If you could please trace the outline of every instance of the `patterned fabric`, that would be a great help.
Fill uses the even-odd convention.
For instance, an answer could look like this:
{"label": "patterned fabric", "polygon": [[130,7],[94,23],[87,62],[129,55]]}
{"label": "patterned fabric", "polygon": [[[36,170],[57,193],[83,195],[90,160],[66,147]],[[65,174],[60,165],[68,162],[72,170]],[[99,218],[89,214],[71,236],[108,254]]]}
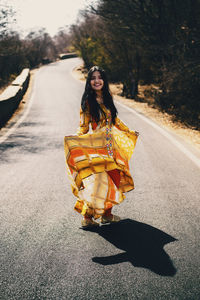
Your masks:
{"label": "patterned fabric", "polygon": [[85,189],[80,190],[79,195],[79,200],[76,202],[75,209],[76,210],[84,215],[86,214],[94,216],[96,218],[103,214],[105,210],[111,208],[114,204],[118,204],[123,201],[123,194],[118,190],[113,181],[110,177],[107,172],[103,171],[105,172],[98,173],[84,179],[83,181]]}
{"label": "patterned fabric", "polygon": [[[111,114],[102,103],[101,107],[103,111],[101,115],[99,125],[92,120],[88,109],[86,112],[80,111],[80,126],[76,135],[66,136],[64,140],[64,144],[66,159],[67,170],[69,178],[71,182],[72,192],[78,198],[74,209],[83,215],[89,215],[97,218],[114,205],[122,202],[124,198],[124,193],[134,189],[134,184],[129,169],[128,161],[132,155],[137,139],[137,135],[132,131],[118,118],[116,118],[116,124],[112,127],[111,120]],[[91,124],[92,128],[92,133],[87,133]]]}

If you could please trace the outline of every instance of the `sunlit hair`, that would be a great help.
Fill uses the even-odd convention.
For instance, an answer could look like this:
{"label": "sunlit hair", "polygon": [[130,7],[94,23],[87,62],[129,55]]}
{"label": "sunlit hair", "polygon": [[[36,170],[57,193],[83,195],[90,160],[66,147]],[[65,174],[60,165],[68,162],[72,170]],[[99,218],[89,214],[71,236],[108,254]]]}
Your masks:
{"label": "sunlit hair", "polygon": [[104,70],[98,66],[94,66],[89,70],[85,87],[85,90],[82,97],[81,106],[82,110],[85,111],[88,103],[90,113],[93,119],[98,123],[100,119],[100,112],[101,112],[105,115],[100,106],[96,100],[96,92],[92,89],[91,84],[92,75],[95,71],[99,72],[104,83],[102,90],[103,101],[106,108],[110,110],[112,118],[112,123],[115,124],[115,119],[117,114],[117,110],[113,102],[113,99],[109,89],[108,81]]}

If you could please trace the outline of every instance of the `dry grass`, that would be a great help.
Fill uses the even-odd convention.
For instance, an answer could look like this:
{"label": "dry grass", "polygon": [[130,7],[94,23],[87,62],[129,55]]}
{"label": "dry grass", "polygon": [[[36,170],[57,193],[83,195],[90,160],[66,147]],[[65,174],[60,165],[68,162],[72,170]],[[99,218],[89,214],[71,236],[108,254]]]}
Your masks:
{"label": "dry grass", "polygon": [[[152,85],[150,86],[139,86],[139,94],[138,98],[146,102],[140,102],[120,96],[122,92],[122,84],[110,84],[110,89],[115,99],[120,102],[132,108],[153,120],[154,121],[161,126],[166,128],[170,130],[179,136],[184,140],[195,147],[196,149],[200,150],[200,131],[190,128],[186,126],[180,122],[174,121],[172,116],[166,113],[161,112],[156,108],[150,106],[155,101],[150,96],[146,97],[144,91],[152,88],[158,88]],[[86,74],[82,66],[78,66],[80,67],[74,69],[73,73],[76,78],[83,81],[85,80]]]}

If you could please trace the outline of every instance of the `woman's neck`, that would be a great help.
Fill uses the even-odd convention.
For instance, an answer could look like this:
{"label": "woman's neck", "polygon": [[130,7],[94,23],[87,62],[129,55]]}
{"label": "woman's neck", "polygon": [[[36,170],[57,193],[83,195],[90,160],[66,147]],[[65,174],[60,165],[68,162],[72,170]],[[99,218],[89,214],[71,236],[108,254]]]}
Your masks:
{"label": "woman's neck", "polygon": [[100,91],[96,91],[96,100],[99,104],[103,103],[103,94],[101,90]]}

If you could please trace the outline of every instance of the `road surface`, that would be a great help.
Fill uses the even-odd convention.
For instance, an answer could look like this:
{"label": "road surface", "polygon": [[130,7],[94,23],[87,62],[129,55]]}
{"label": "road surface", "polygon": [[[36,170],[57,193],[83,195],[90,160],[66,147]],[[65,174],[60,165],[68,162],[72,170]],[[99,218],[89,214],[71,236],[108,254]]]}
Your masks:
{"label": "road surface", "polygon": [[53,63],[43,67],[36,72],[31,96],[21,117],[16,117],[16,124],[13,131],[1,132],[0,159],[0,299],[48,299],[129,300],[196,300],[200,299],[200,235],[199,231],[200,217],[200,170],[198,166],[198,152],[193,160],[188,153],[192,153],[188,147],[179,140],[177,146],[175,137],[167,135],[133,111],[117,104],[120,118],[131,128],[140,131],[140,136],[130,166],[135,182],[135,190],[127,193],[125,201],[119,206],[114,208],[114,212],[122,217],[123,221],[114,225],[105,225],[96,230],[88,231],[80,229],[81,216],[73,210],[75,201],[66,175],[63,141],[64,136],[75,133],[79,123],[80,100],[85,86],[72,76],[72,69],[81,62],[78,58],[74,58]]}

